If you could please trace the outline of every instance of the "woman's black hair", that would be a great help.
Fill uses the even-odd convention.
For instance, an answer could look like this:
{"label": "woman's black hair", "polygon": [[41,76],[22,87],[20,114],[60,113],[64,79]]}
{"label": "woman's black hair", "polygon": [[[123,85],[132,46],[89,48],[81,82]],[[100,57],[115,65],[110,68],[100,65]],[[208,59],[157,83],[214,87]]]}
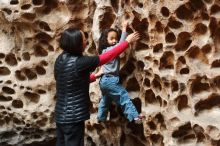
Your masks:
{"label": "woman's black hair", "polygon": [[107,42],[108,33],[113,31],[117,33],[118,39],[119,37],[119,33],[116,29],[110,28],[109,29],[105,29],[101,34],[100,38],[99,39],[99,46],[98,50],[99,54],[101,54],[103,50],[107,48],[108,46],[109,48],[108,40]]}
{"label": "woman's black hair", "polygon": [[80,30],[76,28],[70,28],[66,29],[61,35],[60,42],[60,48],[67,52],[78,56],[82,55],[83,49],[83,38],[82,34]]}

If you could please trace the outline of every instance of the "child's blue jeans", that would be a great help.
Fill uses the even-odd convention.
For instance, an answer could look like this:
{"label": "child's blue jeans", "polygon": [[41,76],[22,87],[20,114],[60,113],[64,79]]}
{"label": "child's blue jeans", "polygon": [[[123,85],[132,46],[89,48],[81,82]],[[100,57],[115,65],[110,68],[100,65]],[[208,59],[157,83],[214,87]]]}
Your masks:
{"label": "child's blue jeans", "polygon": [[100,81],[100,88],[102,92],[102,96],[101,100],[99,104],[98,111],[98,120],[101,121],[105,121],[107,117],[108,109],[112,101],[113,101],[119,106],[122,108],[124,114],[129,121],[131,121],[138,117],[138,115],[139,115],[126,90],[123,86],[119,84],[119,78],[118,76],[108,75],[103,75]]}

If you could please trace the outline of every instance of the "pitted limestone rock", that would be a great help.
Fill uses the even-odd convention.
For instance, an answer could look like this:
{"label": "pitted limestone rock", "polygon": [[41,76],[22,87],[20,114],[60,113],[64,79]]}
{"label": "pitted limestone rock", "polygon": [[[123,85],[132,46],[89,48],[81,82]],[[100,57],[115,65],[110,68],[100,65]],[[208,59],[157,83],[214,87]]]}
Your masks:
{"label": "pitted limestone rock", "polygon": [[101,95],[97,81],[91,84],[90,93],[92,105],[91,110],[91,119],[86,122],[86,131],[85,144],[89,146],[99,145],[106,146],[112,145],[117,146],[123,145],[130,146],[136,145],[141,146],[149,145],[154,146],[177,146],[185,145],[192,146],[196,145],[203,146],[211,145],[216,146],[220,144],[220,111],[219,107],[220,103],[220,29],[219,24],[220,4],[218,0],[186,0],[182,1],[170,0],[165,1],[153,0],[149,1],[141,0],[87,0],[83,1],[75,0],[1,0],[0,5],[0,131],[0,145],[38,145],[42,143],[49,145],[54,145],[55,131],[54,115],[55,95],[55,83],[53,75],[54,60],[60,52],[58,41],[62,31],[69,27],[77,27],[83,30],[88,40],[88,46],[84,52],[89,55],[96,54],[98,39],[102,30],[109,27],[121,28],[120,22],[125,19],[129,21],[130,27],[127,32],[139,31],[141,35],[140,41],[131,45],[129,49],[121,55],[121,62],[120,77],[123,85],[128,91],[138,111],[143,113],[147,117],[141,126],[128,122],[124,117],[120,108],[113,104],[109,110],[109,121],[99,124],[96,119],[98,105]]}

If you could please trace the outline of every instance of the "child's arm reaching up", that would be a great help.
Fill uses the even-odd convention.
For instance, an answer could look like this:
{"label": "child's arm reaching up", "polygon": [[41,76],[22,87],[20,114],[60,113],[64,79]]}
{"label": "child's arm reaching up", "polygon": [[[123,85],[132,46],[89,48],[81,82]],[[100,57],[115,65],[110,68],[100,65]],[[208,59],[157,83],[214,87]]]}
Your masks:
{"label": "child's arm reaching up", "polygon": [[126,40],[121,43],[120,44],[116,46],[112,49],[111,50],[104,53],[100,55],[99,56],[100,61],[98,65],[99,66],[100,66],[112,60],[116,57],[118,56],[128,48],[129,43],[137,41],[139,38],[139,33],[137,32],[135,32],[127,36]]}
{"label": "child's arm reaching up", "polygon": [[120,43],[124,41],[125,41],[125,40],[128,35],[127,31],[128,21],[123,21],[122,24],[122,32],[119,42]]}

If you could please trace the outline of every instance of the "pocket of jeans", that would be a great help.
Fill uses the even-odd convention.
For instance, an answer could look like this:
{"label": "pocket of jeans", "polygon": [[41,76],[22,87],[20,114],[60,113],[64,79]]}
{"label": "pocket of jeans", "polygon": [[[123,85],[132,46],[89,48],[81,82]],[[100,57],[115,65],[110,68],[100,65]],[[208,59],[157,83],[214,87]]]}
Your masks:
{"label": "pocket of jeans", "polygon": [[108,77],[106,81],[105,79],[105,84],[112,85],[119,83],[118,82],[118,77],[112,76],[113,77]]}

